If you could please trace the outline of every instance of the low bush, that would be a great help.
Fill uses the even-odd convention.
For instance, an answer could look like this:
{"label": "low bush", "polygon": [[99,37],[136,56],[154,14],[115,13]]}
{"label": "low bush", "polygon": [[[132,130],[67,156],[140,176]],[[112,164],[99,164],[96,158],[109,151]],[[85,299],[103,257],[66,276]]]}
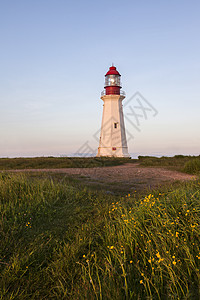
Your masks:
{"label": "low bush", "polygon": [[192,174],[196,174],[200,173],[200,158],[196,158],[196,159],[191,160],[185,163],[183,170],[184,172]]}

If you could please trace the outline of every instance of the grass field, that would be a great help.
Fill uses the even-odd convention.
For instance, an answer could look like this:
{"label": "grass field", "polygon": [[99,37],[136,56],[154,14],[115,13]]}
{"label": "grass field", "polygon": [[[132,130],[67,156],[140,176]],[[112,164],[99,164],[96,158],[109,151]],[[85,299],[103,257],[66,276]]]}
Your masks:
{"label": "grass field", "polygon": [[88,157],[89,158],[81,157],[46,157],[24,158],[0,158],[0,170],[25,169],[42,169],[49,168],[47,169],[58,168],[83,168],[100,167],[121,165],[127,163],[139,163],[143,167],[163,167],[180,171],[192,174],[196,174],[200,173],[200,156],[190,156],[176,155],[173,157],[163,157],[159,158],[150,156],[141,156],[137,159],[122,158]]}
{"label": "grass field", "polygon": [[45,157],[36,157],[34,158],[0,158],[0,170],[21,169],[29,169],[33,168],[36,169],[40,169],[49,168],[47,169],[56,168],[85,168],[96,167],[111,166],[120,165],[129,162],[134,162],[137,160],[131,160],[128,158],[110,158],[100,157],[102,158],[94,157],[90,158],[82,157]]}
{"label": "grass field", "polygon": [[36,176],[24,175],[11,175],[3,173],[0,176],[0,277],[0,299],[129,299],[200,299],[200,180],[177,184],[149,192],[145,195],[128,194],[123,196],[115,196],[89,189],[66,177],[41,174]]}
{"label": "grass field", "polygon": [[200,156],[190,156],[176,155],[173,157],[160,157],[160,158],[149,156],[140,156],[138,157],[140,165],[143,166],[150,167],[148,166],[159,167],[165,167],[192,174],[196,174],[200,172]]}

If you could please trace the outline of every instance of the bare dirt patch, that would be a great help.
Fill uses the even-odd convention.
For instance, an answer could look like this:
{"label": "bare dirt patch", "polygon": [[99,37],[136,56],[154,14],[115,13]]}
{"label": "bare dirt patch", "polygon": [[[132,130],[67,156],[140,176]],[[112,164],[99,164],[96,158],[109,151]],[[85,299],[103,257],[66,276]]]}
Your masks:
{"label": "bare dirt patch", "polygon": [[191,180],[196,178],[196,176],[183,173],[176,171],[158,167],[142,167],[138,164],[127,163],[123,165],[118,166],[106,167],[84,168],[77,168],[55,169],[35,169],[11,170],[8,172],[47,172],[60,173],[64,174],[68,176],[74,176],[89,184],[98,185],[103,185],[110,190],[128,188],[131,190],[135,190],[139,191],[148,188],[153,188],[162,184],[170,182],[179,181],[186,181]]}

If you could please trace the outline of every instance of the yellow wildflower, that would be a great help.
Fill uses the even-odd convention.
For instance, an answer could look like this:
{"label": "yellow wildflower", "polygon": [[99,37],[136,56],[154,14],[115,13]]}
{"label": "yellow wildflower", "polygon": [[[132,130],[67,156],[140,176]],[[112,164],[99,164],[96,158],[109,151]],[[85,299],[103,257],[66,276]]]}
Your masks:
{"label": "yellow wildflower", "polygon": [[158,251],[156,254],[156,255],[159,259],[160,257],[160,255]]}

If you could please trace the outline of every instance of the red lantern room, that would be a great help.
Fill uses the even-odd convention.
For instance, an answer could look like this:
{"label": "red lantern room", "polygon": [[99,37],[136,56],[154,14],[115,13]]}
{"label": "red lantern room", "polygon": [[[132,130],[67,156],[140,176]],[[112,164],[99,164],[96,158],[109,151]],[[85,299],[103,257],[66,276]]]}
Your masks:
{"label": "red lantern room", "polygon": [[111,66],[105,76],[105,94],[108,95],[120,95],[121,84],[120,79],[121,75],[120,74],[116,69],[116,67],[112,66]]}

